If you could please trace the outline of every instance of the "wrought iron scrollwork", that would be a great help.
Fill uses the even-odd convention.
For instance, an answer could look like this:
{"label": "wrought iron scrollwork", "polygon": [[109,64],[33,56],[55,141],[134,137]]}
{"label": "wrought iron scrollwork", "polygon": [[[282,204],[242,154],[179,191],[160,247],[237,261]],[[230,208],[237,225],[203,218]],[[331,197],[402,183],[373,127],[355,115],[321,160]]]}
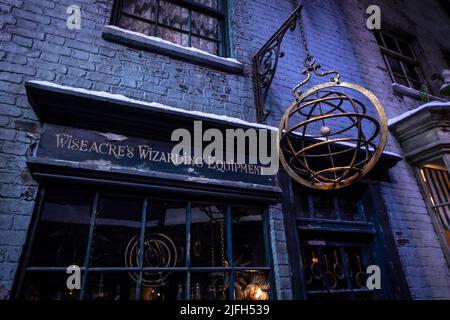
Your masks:
{"label": "wrought iron scrollwork", "polygon": [[281,49],[281,45],[285,34],[289,31],[291,32],[295,30],[301,18],[301,14],[302,6],[298,6],[291,15],[270,39],[263,46],[254,57],[254,82],[257,111],[257,122],[264,123],[271,110],[265,110],[265,100],[277,68],[279,58],[283,57],[284,53]]}
{"label": "wrought iron scrollwork", "polygon": [[311,72],[317,76],[322,77],[330,75],[335,75],[329,80],[339,85],[340,81],[340,74],[336,71],[332,70],[320,72],[321,65],[316,63],[316,59],[312,56],[308,54],[304,62],[304,65],[306,69],[302,70],[302,73],[306,78],[294,87],[292,91],[293,96],[298,100],[302,93],[299,88],[303,87],[309,81],[311,77]]}

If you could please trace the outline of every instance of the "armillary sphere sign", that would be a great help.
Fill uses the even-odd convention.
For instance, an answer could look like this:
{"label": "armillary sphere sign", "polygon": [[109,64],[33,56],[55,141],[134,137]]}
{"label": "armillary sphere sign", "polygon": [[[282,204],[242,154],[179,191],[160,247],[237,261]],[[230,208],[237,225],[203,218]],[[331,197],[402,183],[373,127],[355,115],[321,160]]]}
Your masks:
{"label": "armillary sphere sign", "polygon": [[[279,141],[280,160],[287,173],[296,181],[310,188],[325,190],[338,189],[349,185],[363,178],[375,165],[381,156],[387,139],[387,122],[383,107],[375,95],[366,89],[356,84],[336,81],[332,81],[315,86],[298,96],[297,101],[291,105],[282,117],[279,128]],[[359,100],[349,95],[348,90],[352,90],[367,98],[372,108],[378,115],[379,120],[368,114],[369,108]],[[335,127],[330,127],[329,123],[334,123]],[[316,131],[318,134],[309,134]]]}
{"label": "armillary sphere sign", "polygon": [[[340,81],[340,74],[336,71],[319,72],[321,66],[309,52],[299,11],[298,10],[300,30],[306,54],[304,64],[305,68],[301,73],[307,77],[291,90],[295,100],[284,114],[279,125],[278,136],[278,147],[281,163],[288,174],[296,181],[308,187],[321,190],[335,190],[349,185],[361,179],[371,171],[382,155],[387,139],[387,122],[384,110],[380,102],[372,92],[356,84]],[[312,75],[321,77],[332,75],[331,81],[314,86],[302,93],[301,88],[311,79]]]}

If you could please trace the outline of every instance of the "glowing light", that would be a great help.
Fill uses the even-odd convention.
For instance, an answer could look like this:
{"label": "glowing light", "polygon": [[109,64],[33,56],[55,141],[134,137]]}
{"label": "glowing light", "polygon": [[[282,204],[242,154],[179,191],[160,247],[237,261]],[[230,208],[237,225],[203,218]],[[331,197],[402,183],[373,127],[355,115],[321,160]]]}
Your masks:
{"label": "glowing light", "polygon": [[424,182],[427,182],[424,172],[424,170],[422,169],[420,169],[420,173]]}
{"label": "glowing light", "polygon": [[261,288],[258,288],[255,292],[253,298],[254,300],[258,300],[261,299],[261,298],[263,294],[263,290],[262,292]]}
{"label": "glowing light", "polygon": [[432,196],[430,194],[430,199],[433,207],[434,205],[435,207],[435,202]]}

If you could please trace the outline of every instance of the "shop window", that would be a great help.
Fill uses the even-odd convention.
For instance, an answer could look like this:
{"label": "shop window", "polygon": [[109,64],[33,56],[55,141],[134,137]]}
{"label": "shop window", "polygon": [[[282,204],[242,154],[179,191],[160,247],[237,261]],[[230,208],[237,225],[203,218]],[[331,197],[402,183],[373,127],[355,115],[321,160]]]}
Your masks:
{"label": "shop window", "polygon": [[304,297],[308,299],[374,299],[374,292],[368,289],[366,284],[367,276],[366,270],[369,265],[374,264],[374,249],[375,228],[371,217],[368,212],[367,189],[360,187],[352,187],[337,191],[315,191],[307,190],[293,183],[297,230],[296,235],[299,246],[300,256],[299,263],[302,267],[300,279]]}
{"label": "shop window", "polygon": [[424,90],[424,85],[421,74],[420,65],[414,52],[411,43],[408,41],[384,32],[376,32],[375,34],[376,38],[390,75],[393,82],[396,83],[419,90]]}
{"label": "shop window", "polygon": [[426,195],[426,199],[433,212],[435,220],[446,245],[447,251],[450,251],[450,176],[447,168],[442,160],[438,160],[421,166],[420,171],[420,176]]}
{"label": "shop window", "polygon": [[366,271],[368,256],[368,249],[366,245],[362,244],[332,242],[328,241],[326,245],[318,245],[313,241],[304,241],[302,249],[303,255],[304,281],[308,298],[313,299],[328,297],[329,298],[338,298],[371,299],[371,294],[366,285],[367,275]]}
{"label": "shop window", "polygon": [[[112,300],[183,300],[187,299],[198,300],[258,300],[269,299],[271,292],[269,283],[270,271],[268,252],[268,236],[265,226],[266,216],[262,207],[242,207],[221,203],[205,203],[176,200],[155,199],[147,195],[133,195],[101,192],[48,188],[41,190],[41,199],[36,214],[36,222],[30,237],[18,286],[19,297],[25,299],[57,300],[61,299]],[[66,285],[66,267],[74,264],[80,266],[82,274],[81,290],[69,290]]]}
{"label": "shop window", "polygon": [[218,56],[226,56],[226,51],[225,46],[226,0],[131,0],[116,0],[112,18],[112,24],[128,30],[142,33],[146,35],[158,37],[163,39],[185,47],[193,47]]}

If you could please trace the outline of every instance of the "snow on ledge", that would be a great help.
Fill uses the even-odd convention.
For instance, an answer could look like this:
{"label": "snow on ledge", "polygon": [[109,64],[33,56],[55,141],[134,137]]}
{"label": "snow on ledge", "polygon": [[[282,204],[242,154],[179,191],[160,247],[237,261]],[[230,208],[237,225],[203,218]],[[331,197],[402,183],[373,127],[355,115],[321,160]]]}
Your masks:
{"label": "snow on ledge", "polygon": [[[60,85],[52,82],[35,80],[29,80],[28,83],[75,92],[96,97],[105,98],[112,101],[131,103],[143,106],[159,109],[163,112],[166,111],[170,111],[182,114],[201,117],[213,120],[218,120],[232,124],[278,132],[278,128],[263,124],[250,122],[237,118],[227,116],[208,113],[205,112],[182,109],[154,102],[147,102],[130,98],[120,94],[114,94],[102,91],[97,91],[74,87]],[[383,151],[383,154],[401,158],[400,154],[388,151]],[[355,147],[355,144],[347,142],[336,142],[337,145]],[[323,138],[316,138],[319,140],[323,140]]]}
{"label": "snow on ledge", "polygon": [[450,108],[450,102],[432,102],[421,105],[417,108],[404,113],[388,121],[388,126],[392,126],[422,111],[430,109],[436,107],[446,107]]}
{"label": "snow on ledge", "polygon": [[273,131],[278,131],[278,129],[274,127],[262,124],[249,122],[238,118],[231,117],[224,115],[218,115],[199,111],[195,111],[178,108],[154,102],[147,102],[130,98],[120,94],[114,94],[102,91],[97,91],[74,87],[60,85],[52,82],[35,80],[30,80],[28,83],[36,84],[42,86],[50,87],[69,91],[81,93],[91,96],[105,98],[114,101],[125,102],[159,109],[162,111],[168,111],[207,118],[214,120],[218,120],[239,125],[265,129]]}
{"label": "snow on ledge", "polygon": [[107,30],[114,30],[124,34],[128,34],[138,38],[145,39],[152,42],[163,44],[166,46],[176,48],[181,51],[187,52],[186,51],[190,52],[195,55],[200,55],[209,57],[215,60],[221,60],[225,62],[232,63],[242,68],[243,64],[237,60],[233,58],[227,58],[218,56],[197,48],[184,46],[168,41],[158,37],[146,35],[142,33],[129,30],[121,28],[117,26],[111,25],[106,25],[104,28]]}

